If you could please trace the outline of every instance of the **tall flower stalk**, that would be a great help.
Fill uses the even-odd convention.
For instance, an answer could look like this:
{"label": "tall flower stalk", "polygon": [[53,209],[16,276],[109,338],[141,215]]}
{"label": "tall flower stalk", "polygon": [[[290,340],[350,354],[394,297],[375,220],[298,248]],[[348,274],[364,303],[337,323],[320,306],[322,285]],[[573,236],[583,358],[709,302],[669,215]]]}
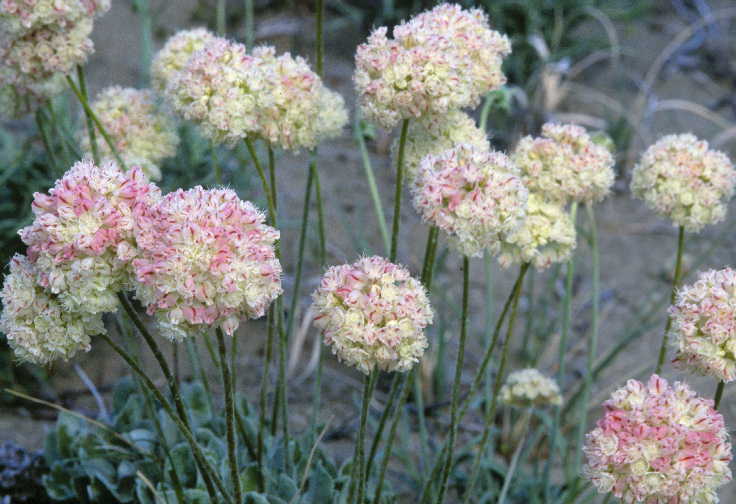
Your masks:
{"label": "tall flower stalk", "polygon": [[[677,290],[682,280],[682,261],[684,252],[685,240],[685,228],[681,225],[678,229],[678,234],[677,249],[674,269],[670,299],[670,305],[674,305],[677,295]],[[657,364],[655,370],[655,374],[660,374],[665,361],[669,342],[669,336],[672,325],[672,317],[668,315],[658,356]]]}
{"label": "tall flower stalk", "polygon": [[240,481],[240,475],[238,467],[237,451],[234,424],[235,420],[234,391],[233,383],[230,374],[230,368],[228,362],[227,350],[223,333],[221,329],[217,327],[216,331],[220,360],[220,364],[225,397],[226,431],[228,460],[230,471],[232,486],[234,490],[235,502],[238,503],[242,502],[242,491]]}

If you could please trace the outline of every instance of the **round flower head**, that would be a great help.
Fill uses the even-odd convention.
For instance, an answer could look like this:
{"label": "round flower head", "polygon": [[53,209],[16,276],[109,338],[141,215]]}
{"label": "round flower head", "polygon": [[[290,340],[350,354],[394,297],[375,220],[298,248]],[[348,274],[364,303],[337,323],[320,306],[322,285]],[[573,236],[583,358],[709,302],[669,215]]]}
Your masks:
{"label": "round flower head", "polygon": [[689,231],[698,231],[706,225],[716,223],[724,219],[728,201],[732,197],[736,180],[736,172],[731,162],[726,155],[718,151],[710,150],[707,142],[699,140],[691,134],[667,135],[647,149],[633,172],[631,187],[633,194],[642,200],[659,215],[670,218],[676,225],[682,226]]}
{"label": "round flower head", "polygon": [[538,138],[524,137],[517,146],[512,156],[523,175],[524,181],[530,191],[537,192],[549,200],[565,204],[569,201],[586,202],[600,201],[607,196],[614,181],[614,159],[609,149],[594,142],[583,127],[573,125],[547,123],[542,126],[542,136]]}
{"label": "round flower head", "polygon": [[[152,91],[113,86],[102,91],[91,105],[95,113],[114,143],[119,154],[128,166],[138,165],[150,179],[159,180],[162,176],[158,165],[165,158],[175,155],[179,140],[173,120],[156,107],[155,98]],[[82,148],[88,153],[91,149],[87,128],[80,128],[78,135],[81,139]],[[113,159],[113,154],[107,143],[98,138],[97,145],[101,155],[106,158]]]}
{"label": "round flower head", "polygon": [[522,225],[515,231],[505,236],[500,245],[499,262],[505,268],[512,264],[531,263],[536,269],[543,269],[548,267],[553,263],[566,261],[572,253],[576,245],[576,234],[574,222],[570,216],[560,204],[548,202],[535,193],[529,193],[526,217]]}
{"label": "round flower head", "polygon": [[165,334],[172,339],[181,340],[193,331],[217,325],[229,335],[233,334],[241,318],[257,318],[263,316],[267,308],[281,293],[281,267],[274,248],[280,232],[264,223],[264,215],[250,202],[241,201],[233,190],[225,189],[205,190],[199,186],[186,191],[180,189],[165,196],[138,220],[135,233],[140,253],[133,263],[136,279],[136,295],[147,307],[149,314],[156,315]]}
{"label": "round flower head", "polygon": [[42,26],[57,26],[62,28],[77,20],[84,18],[91,18],[96,15],[101,15],[109,9],[111,0],[1,0],[0,5],[0,23],[4,32],[10,35],[22,34]]}
{"label": "round flower head", "polygon": [[736,271],[728,268],[721,270],[711,270],[700,273],[696,282],[692,285],[680,288],[674,305],[670,308],[677,349],[676,363],[700,373],[710,375],[724,382],[730,382],[736,380]]}
{"label": "round flower head", "polygon": [[296,150],[315,147],[322,138],[339,134],[347,121],[347,113],[344,102],[340,96],[326,89],[318,75],[313,72],[302,57],[292,57],[288,52],[277,56],[273,47],[259,47],[252,53],[258,60],[266,87],[258,96],[258,135],[273,145],[277,145],[288,150]]}
{"label": "round flower head", "polygon": [[133,236],[134,213],[140,208],[152,204],[159,196],[159,190],[148,182],[141,170],[137,167],[124,174],[111,162],[96,167],[91,160],[86,159],[77,163],[58,181],[48,194],[36,193],[33,200],[34,223],[18,232],[28,247],[28,255],[38,273],[38,283],[57,295],[67,310],[94,313],[113,311],[117,308],[117,292],[129,284],[129,264],[136,251]]}
{"label": "round flower head", "polygon": [[342,361],[366,374],[377,368],[384,371],[407,371],[421,358],[427,346],[424,330],[433,317],[426,291],[418,281],[412,278],[406,269],[377,256],[361,259],[353,264],[330,267],[324,274],[319,287],[313,294],[315,315],[314,323],[323,333],[325,342]]}
{"label": "round flower head", "polygon": [[715,410],[711,400],[699,398],[686,384],[677,382],[673,386],[654,374],[646,385],[635,380],[629,380],[626,386],[614,392],[611,398],[603,404],[605,412],[592,431],[587,434],[584,450],[587,460],[584,473],[601,493],[611,493],[625,503],[643,502],[650,503],[718,503],[716,489],[731,479],[729,464],[732,457],[730,444],[722,415]]}
{"label": "round flower head", "polygon": [[477,105],[483,94],[504,84],[506,79],[501,70],[502,59],[511,52],[510,42],[506,37],[490,29],[487,17],[480,9],[464,10],[455,4],[442,4],[393,28],[393,39],[388,38],[386,27],[377,28],[357,50],[355,81],[364,117],[390,129],[403,119],[414,118],[429,113],[442,114],[454,109]]}
{"label": "round flower head", "polygon": [[101,315],[93,315],[68,310],[55,295],[36,284],[36,272],[33,265],[25,256],[15,255],[10,263],[10,272],[6,275],[0,297],[3,306],[0,318],[0,330],[5,333],[9,344],[19,360],[45,365],[59,358],[67,360],[80,351],[88,351],[90,347],[90,336],[105,332]]}
{"label": "round flower head", "polygon": [[544,375],[536,369],[530,368],[516,371],[510,373],[500,391],[500,398],[504,403],[516,406],[524,407],[550,405],[558,405],[562,404],[562,399],[559,388],[555,380]]}
{"label": "round flower head", "polygon": [[184,67],[191,56],[209,43],[217,38],[214,34],[203,28],[180,31],[168,39],[166,43],[153,59],[151,66],[152,87],[159,92],[163,92],[179,71]]}
{"label": "round flower head", "polygon": [[259,127],[257,107],[266,85],[264,81],[259,59],[247,54],[244,45],[218,37],[206,42],[202,48],[192,54],[180,71],[172,75],[166,91],[166,96],[176,112],[186,119],[197,123],[205,136],[217,142],[232,144],[254,133]]}
{"label": "round flower head", "polygon": [[[439,154],[454,147],[459,144],[468,144],[480,150],[490,151],[490,146],[486,134],[476,126],[475,121],[467,114],[459,110],[451,110],[447,114],[427,115],[409,123],[404,153],[404,173],[410,188],[415,181],[421,162],[426,156]],[[398,149],[399,139],[393,143],[391,152],[395,166]]]}
{"label": "round flower head", "polygon": [[468,256],[480,256],[484,249],[496,250],[500,239],[507,234],[512,233],[522,224],[525,215],[528,193],[517,174],[517,170],[508,157],[501,153],[477,148],[467,144],[462,144],[438,155],[431,155],[423,158],[414,188],[414,206],[426,221],[447,233],[453,246],[462,254]]}

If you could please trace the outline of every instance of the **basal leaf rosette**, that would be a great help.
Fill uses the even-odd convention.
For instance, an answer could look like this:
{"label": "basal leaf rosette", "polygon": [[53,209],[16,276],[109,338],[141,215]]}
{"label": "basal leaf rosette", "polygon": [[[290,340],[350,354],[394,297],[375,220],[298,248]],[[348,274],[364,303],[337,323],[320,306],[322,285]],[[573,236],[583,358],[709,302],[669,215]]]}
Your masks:
{"label": "basal leaf rosette", "polygon": [[708,142],[697,139],[693,134],[667,135],[646,150],[632,174],[631,190],[635,196],[643,201],[658,214],[671,220],[675,225],[682,226],[688,231],[700,231],[704,226],[722,221],[726,216],[727,204],[733,195],[736,181],[736,172],[729,158],[721,152],[709,149]]}
{"label": "basal leaf rosette", "polygon": [[70,310],[53,294],[36,283],[38,275],[33,264],[24,256],[16,254],[10,261],[9,272],[5,277],[0,297],[2,301],[2,312],[0,316],[0,331],[4,332],[8,342],[18,360],[42,365],[46,365],[58,359],[68,360],[81,351],[90,351],[90,336],[105,333],[101,315],[86,313]]}
{"label": "basal leaf rosette", "polygon": [[[491,147],[486,134],[477,127],[472,117],[460,110],[452,110],[445,114],[429,114],[409,123],[404,152],[404,172],[409,188],[415,183],[421,162],[426,156],[439,154],[460,144],[468,144],[480,150],[490,151]],[[392,165],[396,165],[398,153],[399,138],[395,140],[391,147]]]}
{"label": "basal leaf rosette", "polygon": [[501,238],[514,232],[522,225],[526,212],[528,192],[521,181],[516,168],[507,156],[501,153],[478,148],[468,144],[462,144],[441,154],[426,156],[421,164],[416,183],[413,188],[414,206],[426,222],[446,232],[453,247],[465,256],[480,256],[485,249],[497,251]]}
{"label": "basal leaf rosette", "polygon": [[721,381],[730,382],[736,380],[736,271],[727,268],[720,270],[711,270],[700,273],[696,281],[691,285],[683,286],[678,290],[675,304],[669,309],[672,320],[677,351],[675,363],[685,368],[701,374],[712,376]]}
{"label": "basal leaf rosette", "polygon": [[612,394],[611,398],[603,404],[605,412],[592,431],[587,434],[584,450],[587,460],[583,473],[601,493],[611,493],[626,503],[644,502],[649,503],[718,503],[717,488],[731,480],[730,463],[732,456],[728,435],[722,415],[715,410],[711,400],[700,398],[684,383],[676,382],[672,386],[655,374],[645,384],[633,379]]}
{"label": "basal leaf rosette", "polygon": [[169,84],[188,61],[192,55],[217,38],[215,34],[204,28],[195,28],[188,30],[182,30],[170,37],[154,57],[151,66],[151,73],[152,87],[158,92],[163,93]]}
{"label": "basal leaf rosette", "polygon": [[546,199],[563,204],[573,201],[584,203],[600,201],[608,195],[615,178],[613,169],[614,159],[609,149],[594,142],[583,127],[567,124],[546,123],[542,127],[542,136],[537,138],[529,136],[522,138],[513,153],[512,158],[522,172],[524,181],[530,191],[543,195]]}
{"label": "basal leaf rosette", "polygon": [[279,231],[265,224],[265,217],[252,203],[240,200],[235,192],[229,189],[205,189],[197,187],[189,190],[178,190],[168,194],[140,218],[136,226],[136,238],[140,253],[133,262],[136,279],[136,296],[147,308],[148,313],[156,316],[165,335],[173,340],[181,340],[190,334],[214,326],[221,328],[231,336],[244,318],[259,318],[281,293],[281,266],[276,256],[275,244],[279,238]]}
{"label": "basal leaf rosette", "polygon": [[389,38],[387,27],[381,27],[372,32],[365,43],[359,46],[356,53],[356,70],[354,79],[364,117],[387,128],[395,127],[403,119],[416,118],[426,114],[442,114],[454,109],[476,106],[483,94],[504,84],[506,80],[501,70],[503,58],[511,52],[510,41],[504,36],[490,29],[487,16],[479,9],[465,10],[454,4],[442,4],[393,28],[393,38]]}
{"label": "basal leaf rosette", "polygon": [[32,207],[35,217],[32,224],[20,230],[19,234],[28,247],[28,257],[33,263],[38,275],[37,282],[57,296],[67,310],[94,313],[114,311],[117,307],[117,293],[130,284],[130,261],[137,253],[133,232],[136,212],[154,203],[160,196],[159,189],[149,183],[142,171],[136,167],[124,174],[110,161],[98,167],[89,158],[75,164],[53,187],[48,194],[35,193]]}
{"label": "basal leaf rosette", "polygon": [[514,264],[531,263],[536,269],[544,269],[555,263],[565,262],[570,257],[576,246],[576,232],[574,223],[569,213],[559,204],[547,201],[535,193],[529,192],[526,216],[521,226],[513,232],[508,234],[501,240],[498,255],[499,262],[504,268]]}
{"label": "basal leaf rosette", "polygon": [[366,374],[377,368],[383,371],[407,371],[421,358],[428,344],[423,330],[432,322],[433,315],[426,292],[421,283],[411,277],[406,269],[378,256],[359,259],[356,263],[330,267],[322,277],[319,288],[313,293],[314,324],[322,331],[325,343],[340,360]]}
{"label": "basal leaf rosette", "polygon": [[[179,140],[174,120],[157,106],[154,94],[151,90],[127,88],[114,86],[102,90],[90,105],[111,139],[118,153],[128,166],[140,166],[144,173],[152,180],[160,180],[161,174],[159,166],[162,160],[175,155]],[[87,128],[81,127],[77,134],[80,138],[82,148],[87,152],[92,151]],[[113,160],[113,153],[107,143],[98,139],[97,146],[101,156]]]}
{"label": "basal leaf rosette", "polygon": [[501,401],[507,404],[520,407],[540,406],[551,405],[558,405],[562,404],[562,398],[559,387],[555,380],[542,374],[539,370],[532,368],[528,368],[511,372],[499,392]]}

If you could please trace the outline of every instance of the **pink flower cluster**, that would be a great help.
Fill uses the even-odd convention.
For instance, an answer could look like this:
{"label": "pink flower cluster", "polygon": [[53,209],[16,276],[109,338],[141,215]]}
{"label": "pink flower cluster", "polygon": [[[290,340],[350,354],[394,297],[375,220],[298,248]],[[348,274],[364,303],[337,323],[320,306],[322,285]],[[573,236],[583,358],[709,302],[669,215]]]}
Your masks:
{"label": "pink flower cluster", "polygon": [[657,375],[653,375],[646,384],[630,379],[626,386],[614,392],[611,398],[603,404],[605,411],[604,416],[587,436],[584,450],[588,461],[583,471],[601,493],[611,492],[624,502],[671,503],[687,502],[708,503],[718,502],[716,489],[731,479],[730,463],[732,454],[723,418],[714,408],[711,400],[699,398],[686,384],[678,382],[671,386]]}
{"label": "pink flower cluster", "polygon": [[414,192],[414,206],[426,221],[446,232],[455,248],[461,253],[468,256],[478,256],[485,250],[498,251],[500,240],[520,227],[525,217],[528,193],[522,182],[514,165],[506,155],[467,144],[461,144],[440,154],[426,156],[422,161],[416,182],[412,188]]}
{"label": "pink flower cluster", "polygon": [[77,163],[58,181],[48,194],[35,193],[33,202],[34,222],[18,232],[28,247],[28,255],[38,272],[38,283],[57,296],[68,310],[96,313],[114,311],[117,305],[116,293],[129,283],[128,269],[130,261],[136,252],[133,230],[135,215],[141,208],[150,205],[160,197],[159,189],[150,183],[140,169],[134,168],[125,175],[111,162],[97,168],[89,158]]}
{"label": "pink flower cluster", "polygon": [[219,326],[230,336],[238,326],[240,317],[257,318],[262,316],[271,302],[281,294],[281,267],[274,248],[280,232],[264,223],[265,217],[252,203],[241,201],[233,190],[194,188],[188,191],[180,190],[170,193],[141,215],[136,224],[138,255],[133,261],[137,296],[158,319],[166,335],[175,340],[183,339],[190,331],[213,325]]}
{"label": "pink flower cluster", "polygon": [[502,59],[511,52],[510,42],[506,37],[490,29],[487,17],[480,9],[464,10],[456,4],[442,4],[393,28],[393,39],[388,38],[386,26],[376,29],[364,44],[358,47],[356,55],[356,72],[354,78],[364,116],[387,128],[393,128],[401,119],[416,118],[428,113],[442,114],[450,110],[477,105],[482,95],[503,85],[506,79],[501,70]]}
{"label": "pink flower cluster", "polygon": [[385,371],[407,371],[421,358],[428,344],[424,332],[425,327],[431,323],[433,316],[425,289],[418,281],[412,278],[406,269],[377,256],[360,259],[357,263],[331,267],[324,273],[319,287],[313,294],[315,324],[323,333],[325,342],[341,360],[367,374],[375,368]]}
{"label": "pink flower cluster", "polygon": [[[0,82],[4,101],[15,100],[33,105],[64,88],[62,76],[71,72],[75,66],[84,63],[93,50],[93,45],[89,37],[93,27],[93,17],[107,11],[110,5],[109,0],[70,0],[62,2],[54,0],[2,0],[0,4]],[[28,112],[27,108],[17,104],[3,109],[3,115],[9,113]]]}
{"label": "pink flower cluster", "polygon": [[697,280],[694,284],[680,288],[675,303],[670,309],[677,349],[676,363],[686,368],[709,375],[726,382],[730,382],[736,380],[736,271],[728,268],[720,270],[711,270],[700,273]]}

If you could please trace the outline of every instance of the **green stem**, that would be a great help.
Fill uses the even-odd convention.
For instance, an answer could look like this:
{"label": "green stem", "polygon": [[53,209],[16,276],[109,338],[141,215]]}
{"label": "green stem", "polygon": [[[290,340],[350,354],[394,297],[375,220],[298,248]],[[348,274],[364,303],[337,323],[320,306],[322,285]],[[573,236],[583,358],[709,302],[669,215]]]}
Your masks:
{"label": "green stem", "polygon": [[45,150],[48,155],[52,165],[54,172],[58,172],[58,163],[54,152],[49,139],[48,134],[44,126],[43,122],[43,118],[42,109],[38,109],[35,114],[35,119],[36,125],[40,135]]}
{"label": "green stem", "polygon": [[262,165],[258,156],[253,142],[250,138],[246,138],[244,141],[257,172],[260,180],[267,200],[269,225],[276,227],[276,206]]}
{"label": "green stem", "polygon": [[356,114],[355,131],[355,137],[358,143],[361,155],[363,165],[373,205],[374,211],[376,215],[380,233],[384,243],[386,253],[389,254],[391,249],[391,240],[389,235],[383,208],[370,158],[366,144],[361,121]]}
{"label": "green stem", "polygon": [[592,300],[591,327],[588,338],[588,349],[582,401],[580,407],[580,411],[577,438],[577,447],[574,460],[574,475],[579,475],[582,462],[583,449],[587,427],[587,419],[588,405],[594,379],[594,368],[598,345],[600,298],[600,267],[597,225],[594,210],[592,203],[588,203],[586,207],[588,219],[590,224],[590,235],[592,262]]}
{"label": "green stem", "polygon": [[244,8],[245,14],[244,18],[245,32],[245,43],[247,48],[250,49],[254,46],[255,36],[254,21],[255,17],[254,8],[254,0],[244,0]]}
{"label": "green stem", "polygon": [[[458,428],[458,407],[464,359],[465,343],[467,332],[468,304],[469,304],[470,264],[469,258],[466,255],[463,259],[463,286],[461,320],[459,344],[454,381],[452,390],[451,409],[451,421],[448,444],[447,454],[441,481],[440,492],[436,502],[442,504],[445,498],[449,477],[451,471],[454,453],[454,446]],[[402,137],[405,133],[402,129]]]}
{"label": "green stem", "polygon": [[404,119],[402,123],[397,159],[397,165],[394,204],[394,211],[392,228],[391,243],[389,259],[392,263],[396,260],[397,254],[398,241],[400,226],[400,217],[404,172],[404,164],[405,148],[409,123],[409,119]]}
{"label": "green stem", "polygon": [[721,401],[725,386],[725,383],[722,381],[720,381],[717,386],[716,391],[714,397],[714,409],[718,409]]}
{"label": "green stem", "polygon": [[504,479],[504,481],[500,495],[498,499],[498,504],[504,504],[520,458],[526,440],[526,436],[531,416],[532,410],[528,409],[524,414],[521,423],[521,433],[519,441]]}
{"label": "green stem", "polygon": [[261,491],[265,490],[263,478],[264,470],[265,442],[266,418],[266,412],[268,405],[268,388],[270,373],[270,365],[272,358],[272,352],[274,335],[273,314],[273,308],[268,310],[267,323],[267,333],[266,348],[264,354],[263,373],[261,379],[259,398],[259,410],[258,447],[258,461],[260,478],[259,479],[259,486]]}
{"label": "green stem", "polygon": [[326,263],[327,252],[326,249],[326,241],[324,209],[319,172],[316,163],[310,166],[310,172],[312,175],[314,180],[315,196],[317,207],[317,224],[318,232],[319,254],[319,263],[323,268]]}
{"label": "green stem", "polygon": [[[467,496],[464,502],[468,503],[480,471],[480,463],[492,431],[498,404],[498,399],[503,382],[508,361],[508,357],[514,333],[515,325],[517,318],[519,302],[523,288],[523,281],[516,284],[512,295],[511,310],[504,343],[503,343],[498,371],[496,373],[491,401],[491,405],[485,413],[483,435],[474,460],[472,474],[466,489]],[[529,267],[528,263],[521,265],[519,276],[522,280]]]}
{"label": "green stem", "polygon": [[286,332],[287,336],[291,338],[296,317],[297,304],[301,285],[305,249],[312,188],[314,178],[311,166],[317,161],[313,159],[310,165],[304,196],[303,208],[298,246],[297,262],[294,280],[294,284],[290,306],[289,315]]}
{"label": "green stem", "polygon": [[[564,391],[565,372],[566,367],[567,347],[567,342],[569,337],[572,311],[572,295],[575,263],[574,262],[574,255],[567,261],[565,288],[565,293],[563,301],[563,314],[561,332],[558,355],[558,370],[557,381],[562,391]],[[544,475],[544,490],[545,502],[550,502],[551,496],[551,480],[550,475],[552,462],[555,458],[556,450],[556,441],[561,420],[562,406],[558,406],[555,411],[555,415],[549,443],[549,455],[545,466]],[[577,210],[577,202],[573,202],[571,209],[571,219],[573,223],[577,222],[576,218]]]}
{"label": "green stem", "polygon": [[220,161],[217,154],[217,147],[215,142],[211,140],[210,145],[210,149],[213,167],[215,182],[218,185],[222,184],[222,169]]}
{"label": "green stem", "polygon": [[479,129],[486,133],[487,123],[490,111],[491,106],[493,102],[493,92],[486,93],[486,95],[481,111],[479,123]]}
{"label": "green stem", "polygon": [[324,39],[323,35],[324,27],[324,0],[316,0],[316,45],[316,71],[318,76],[323,77],[324,63]]}
{"label": "green stem", "polygon": [[[99,164],[100,160],[96,137],[96,133],[91,115],[87,112],[85,107],[87,129],[89,137],[94,163]],[[83,108],[85,103],[89,103],[89,98],[84,71],[82,65],[77,65],[77,76],[79,84],[79,91],[73,88],[75,93],[83,104]],[[67,75],[67,79],[71,82],[71,78]]]}
{"label": "green stem", "polygon": [[394,373],[387,403],[385,405],[372,441],[366,465],[366,474],[370,476],[373,463],[375,457],[388,419],[394,410],[394,406],[402,388],[403,388],[406,377],[403,373]]}
{"label": "green stem", "polygon": [[216,21],[217,31],[218,35],[223,36],[226,34],[226,0],[218,0],[216,10]]}
{"label": "green stem", "polygon": [[377,371],[374,370],[364,377],[363,397],[362,401],[361,414],[353,461],[349,490],[348,503],[355,503],[353,499],[356,495],[357,490],[357,503],[362,504],[361,495],[361,489],[364,483],[364,441],[369,407],[374,389],[377,376]]}
{"label": "green stem", "polygon": [[152,58],[152,50],[153,44],[152,40],[153,28],[153,20],[151,15],[150,4],[150,0],[136,0],[136,6],[139,14],[141,25],[141,47],[140,72],[142,83],[142,87],[148,86],[150,82],[150,69]]}
{"label": "green stem", "polygon": [[222,378],[225,396],[226,432],[228,451],[228,460],[231,477],[231,482],[234,489],[236,502],[238,503],[242,502],[242,492],[240,481],[238,466],[234,425],[235,414],[234,401],[234,394],[227,357],[227,352],[223,331],[218,327],[216,333],[221,365]]}
{"label": "green stem", "polygon": [[[680,284],[682,275],[682,259],[684,251],[685,231],[683,226],[679,226],[678,235],[678,240],[677,253],[673,281],[670,299],[670,305],[674,305],[676,298],[677,290]],[[672,317],[668,315],[658,359],[655,374],[660,374],[666,358],[670,330],[672,323]]]}

